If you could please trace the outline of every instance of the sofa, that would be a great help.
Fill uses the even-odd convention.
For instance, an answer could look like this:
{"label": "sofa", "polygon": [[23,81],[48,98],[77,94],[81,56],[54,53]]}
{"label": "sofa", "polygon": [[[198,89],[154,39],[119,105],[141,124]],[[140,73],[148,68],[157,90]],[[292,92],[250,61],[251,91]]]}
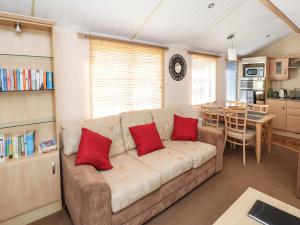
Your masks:
{"label": "sofa", "polygon": [[[116,115],[65,125],[62,132],[64,150],[61,155],[62,163],[63,194],[65,203],[74,225],[99,225],[142,224],[165,209],[184,196],[217,172],[221,171],[223,163],[223,134],[219,131],[203,127],[198,127],[198,141],[174,141],[170,140],[173,127],[173,114],[190,117],[198,117],[198,113],[193,110],[191,106],[176,106],[158,109],[127,112]],[[101,134],[111,139],[110,159],[113,169],[98,172],[93,166],[87,165],[75,166],[76,152],[80,138],[82,126]],[[128,128],[132,126],[150,123],[154,121],[165,148],[142,156],[138,157],[135,144],[131,136]]]}

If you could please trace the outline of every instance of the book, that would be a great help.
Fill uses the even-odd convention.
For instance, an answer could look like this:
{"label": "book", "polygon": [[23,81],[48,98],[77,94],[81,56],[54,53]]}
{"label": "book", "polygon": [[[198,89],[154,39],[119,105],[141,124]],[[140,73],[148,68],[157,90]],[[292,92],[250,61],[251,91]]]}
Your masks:
{"label": "book", "polygon": [[23,69],[22,68],[18,70],[20,70],[20,84],[19,82],[20,89],[18,90],[24,90],[23,87],[23,78],[24,74],[23,73]]}
{"label": "book", "polygon": [[40,78],[39,74],[39,70],[36,70],[36,90],[39,90]]}
{"label": "book", "polygon": [[47,82],[46,83],[47,89],[53,89],[53,72],[46,72]]}
{"label": "book", "polygon": [[41,142],[39,146],[38,145],[39,149],[38,147],[40,153],[45,152],[47,152],[52,151],[57,149],[57,143],[55,139],[50,139],[52,140],[48,140]]}
{"label": "book", "polygon": [[18,89],[17,75],[16,72],[18,70],[14,69],[13,69],[14,83],[14,90],[17,91]]}
{"label": "book", "polygon": [[10,70],[8,69],[6,69],[6,73],[7,83],[7,91],[10,91],[11,89],[11,88],[10,85],[11,87],[10,80]]}
{"label": "book", "polygon": [[32,84],[31,73],[31,69],[28,69],[28,90],[32,90]]}
{"label": "book", "polygon": [[11,67],[10,72],[10,91],[14,91],[15,90],[14,87],[15,87],[14,82],[14,76],[13,71],[14,71]]}
{"label": "book", "polygon": [[22,70],[23,76],[23,85],[22,90],[26,90],[26,69],[24,69]]}
{"label": "book", "polygon": [[29,90],[29,73],[28,75],[29,70],[28,69],[24,69],[25,75],[25,86],[24,90]]}
{"label": "book", "polygon": [[20,83],[20,69],[16,69],[17,83],[17,90],[21,90]]}
{"label": "book", "polygon": [[3,91],[3,70],[1,66],[0,69],[0,91]]}
{"label": "book", "polygon": [[43,86],[44,88],[43,83],[43,78],[44,80],[43,75],[44,74],[43,70],[39,70],[39,90],[43,90]]}
{"label": "book", "polygon": [[3,91],[7,91],[7,71],[4,67],[3,70]]}
{"label": "book", "polygon": [[4,134],[0,134],[0,163],[4,162],[5,160],[5,139]]}
{"label": "book", "polygon": [[32,69],[31,72],[31,90],[36,90],[36,74],[35,69]]}
{"label": "book", "polygon": [[26,145],[27,155],[31,155],[34,154],[34,131],[28,131],[26,135]]}

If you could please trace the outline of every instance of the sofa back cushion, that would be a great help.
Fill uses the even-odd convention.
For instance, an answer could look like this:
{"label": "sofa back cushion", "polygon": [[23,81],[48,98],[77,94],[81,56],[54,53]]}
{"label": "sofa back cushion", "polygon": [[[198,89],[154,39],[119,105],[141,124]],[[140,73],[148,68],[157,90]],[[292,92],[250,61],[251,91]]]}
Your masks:
{"label": "sofa back cushion", "polygon": [[134,126],[148,124],[152,122],[152,118],[151,114],[149,110],[143,110],[139,111],[135,111],[127,112],[121,114],[121,124],[124,142],[126,151],[131,150],[136,148],[135,142],[134,141],[129,130],[129,127],[133,127]]}
{"label": "sofa back cushion", "polygon": [[81,136],[81,128],[84,127],[84,123],[82,122],[72,122],[74,123],[69,123],[62,126],[62,134],[63,150],[65,155],[71,155],[75,153],[77,153],[80,140]]}
{"label": "sofa back cushion", "polygon": [[89,129],[102,135],[112,140],[112,144],[110,150],[110,157],[112,157],[116,156],[125,152],[124,142],[123,140],[121,127],[120,120],[121,119],[120,115],[115,115],[117,116],[110,116],[101,118],[93,119],[85,121],[85,122],[84,126]]}
{"label": "sofa back cushion", "polygon": [[151,110],[151,113],[153,120],[156,124],[157,129],[162,140],[166,140],[170,139],[173,130],[173,126],[174,114],[181,114],[181,112],[178,107],[174,106],[168,106],[170,107],[166,107],[158,109]]}

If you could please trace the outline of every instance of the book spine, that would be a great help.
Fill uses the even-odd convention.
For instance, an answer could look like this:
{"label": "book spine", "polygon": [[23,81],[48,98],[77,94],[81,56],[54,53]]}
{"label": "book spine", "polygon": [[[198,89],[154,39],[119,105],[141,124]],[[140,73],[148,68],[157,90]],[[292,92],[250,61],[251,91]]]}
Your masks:
{"label": "book spine", "polygon": [[3,69],[3,83],[4,91],[7,91],[7,71],[4,67]]}
{"label": "book spine", "polygon": [[10,90],[12,91],[16,90],[13,88],[15,87],[14,82],[14,75],[13,71],[14,71],[11,67],[10,72]]}
{"label": "book spine", "polygon": [[3,70],[1,66],[0,69],[0,91],[3,91]]}
{"label": "book spine", "polygon": [[43,88],[43,74],[44,74],[43,70],[39,70],[39,82],[40,80],[39,86],[39,90],[42,90]]}
{"label": "book spine", "polygon": [[47,89],[53,89],[53,73],[51,72],[46,72],[47,80]]}
{"label": "book spine", "polygon": [[32,90],[32,80],[31,73],[31,69],[28,69],[28,90]]}
{"label": "book spine", "polygon": [[5,139],[4,134],[0,134],[0,163],[4,162],[5,160]]}
{"label": "book spine", "polygon": [[22,90],[26,90],[26,69],[23,69],[22,74],[23,72],[23,85]]}
{"label": "book spine", "polygon": [[28,69],[25,69],[25,90],[29,90],[29,78]]}
{"label": "book spine", "polygon": [[40,70],[36,70],[36,90],[39,90],[40,88],[40,75],[39,77]]}
{"label": "book spine", "polygon": [[6,70],[7,74],[7,91],[10,91],[11,89],[10,75],[10,70],[8,69]]}
{"label": "book spine", "polygon": [[36,90],[36,74],[34,69],[32,69],[31,72],[31,82],[32,90]]}
{"label": "book spine", "polygon": [[14,69],[13,69],[14,83],[14,90],[17,91],[18,89],[17,76],[16,71],[18,70]]}
{"label": "book spine", "polygon": [[24,79],[23,81],[24,74],[23,73],[23,69],[20,69],[20,90],[24,90],[23,87],[23,83]]}

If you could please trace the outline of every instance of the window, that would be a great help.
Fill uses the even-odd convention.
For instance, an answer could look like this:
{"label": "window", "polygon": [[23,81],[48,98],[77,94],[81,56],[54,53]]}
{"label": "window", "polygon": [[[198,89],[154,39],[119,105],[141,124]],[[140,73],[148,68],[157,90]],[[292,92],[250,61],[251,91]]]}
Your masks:
{"label": "window", "polygon": [[227,62],[226,79],[226,100],[229,101],[236,101],[237,99],[237,91],[238,73],[237,62],[229,61]]}
{"label": "window", "polygon": [[191,101],[192,105],[204,104],[207,103],[216,101],[216,67],[217,65],[216,58],[209,57],[198,55],[194,54],[196,55],[192,55],[192,75],[191,84],[192,82],[191,89]]}
{"label": "window", "polygon": [[111,40],[103,39],[90,38],[90,63],[91,85],[91,108],[92,118],[117,114],[125,111],[158,108],[163,106],[163,79],[164,49],[156,47]]}

